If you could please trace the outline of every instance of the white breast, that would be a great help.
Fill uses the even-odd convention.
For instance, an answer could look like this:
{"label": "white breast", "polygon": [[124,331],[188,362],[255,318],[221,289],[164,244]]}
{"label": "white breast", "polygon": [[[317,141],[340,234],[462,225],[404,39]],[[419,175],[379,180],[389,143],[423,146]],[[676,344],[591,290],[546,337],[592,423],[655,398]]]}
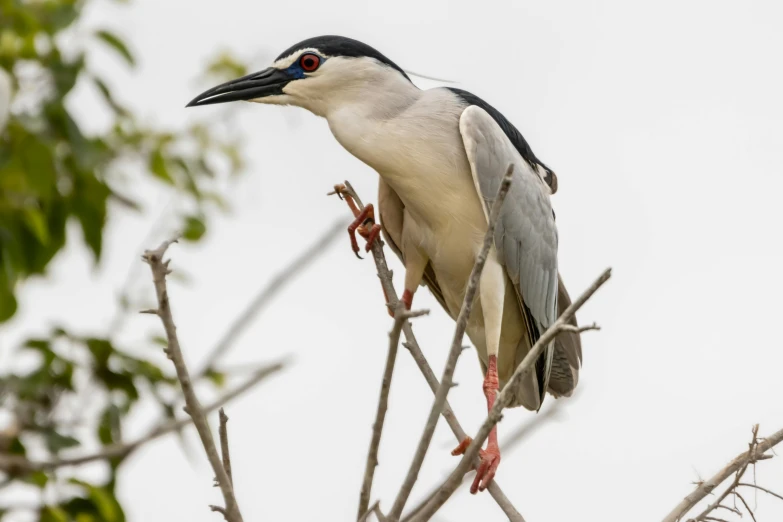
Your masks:
{"label": "white breast", "polygon": [[[403,111],[391,118],[383,119],[368,117],[360,107],[352,106],[329,115],[328,120],[333,134],[348,151],[376,170],[400,197],[409,213],[416,221],[421,234],[422,247],[434,263],[461,279],[465,271],[469,272],[486,227],[486,221],[472,179],[470,168],[459,131],[459,119],[462,109],[451,92],[445,89],[434,89],[426,91],[416,91],[421,94]],[[377,104],[367,110],[378,111]]]}

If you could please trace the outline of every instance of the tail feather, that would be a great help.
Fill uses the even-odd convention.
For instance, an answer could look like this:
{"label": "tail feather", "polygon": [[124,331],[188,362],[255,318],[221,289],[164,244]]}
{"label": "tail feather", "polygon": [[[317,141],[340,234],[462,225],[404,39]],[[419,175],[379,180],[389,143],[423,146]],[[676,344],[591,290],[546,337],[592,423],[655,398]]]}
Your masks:
{"label": "tail feather", "polygon": [[[556,397],[561,396],[570,396],[578,384],[580,367],[582,362],[582,351],[580,335],[572,332],[562,332],[555,341],[552,373],[548,388],[549,392]],[[571,305],[571,300],[561,277],[559,275],[558,302],[558,317]],[[575,316],[569,320],[569,324],[577,327],[577,321]]]}

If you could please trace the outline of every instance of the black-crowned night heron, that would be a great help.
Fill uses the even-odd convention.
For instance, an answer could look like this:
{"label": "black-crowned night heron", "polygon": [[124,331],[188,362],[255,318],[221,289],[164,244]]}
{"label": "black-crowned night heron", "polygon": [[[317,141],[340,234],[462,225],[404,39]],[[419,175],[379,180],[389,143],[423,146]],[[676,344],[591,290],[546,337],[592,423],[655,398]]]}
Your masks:
{"label": "black-crowned night heron", "polygon": [[[509,162],[515,165],[513,184],[501,211],[494,242],[480,280],[478,298],[466,330],[477,350],[485,376],[484,389],[489,409],[493,405],[499,385],[505,382],[539,337],[571,302],[556,268],[558,237],[549,196],[558,188],[555,174],[534,155],[523,136],[501,113],[476,96],[455,88],[418,89],[400,67],[366,44],[340,36],[322,36],[302,41],[283,52],[268,69],[214,87],[189,102],[188,107],[241,100],[270,104],[299,106],[327,119],[331,131],[344,148],[379,173],[379,216],[384,237],[406,267],[403,300],[409,309],[417,286],[425,284],[452,318],[456,318],[488,224],[488,212]],[[512,405],[538,411],[547,390],[555,396],[569,396],[577,384],[582,351],[578,334],[564,332],[536,363],[536,370],[516,388]],[[492,479],[500,461],[496,432],[493,428],[471,491],[483,490]],[[362,223],[372,208],[370,204],[354,225]],[[369,233],[368,244],[376,237],[378,228]],[[465,449],[464,442],[455,452]]]}

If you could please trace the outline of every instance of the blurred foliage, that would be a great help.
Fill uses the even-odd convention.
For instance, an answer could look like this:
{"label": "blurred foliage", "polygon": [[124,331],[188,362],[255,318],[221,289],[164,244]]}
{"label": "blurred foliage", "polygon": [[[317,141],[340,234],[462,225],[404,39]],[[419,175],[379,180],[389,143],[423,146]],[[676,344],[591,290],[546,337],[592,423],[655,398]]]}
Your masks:
{"label": "blurred foliage", "polygon": [[[177,225],[186,240],[199,241],[207,231],[207,217],[212,208],[226,208],[214,180],[242,170],[242,156],[235,140],[221,142],[207,126],[198,124],[179,130],[156,128],[119,101],[108,80],[91,67],[90,53],[95,49],[108,50],[127,68],[137,64],[130,43],[109,29],[87,30],[79,23],[89,0],[0,0],[0,91],[6,81],[12,94],[9,111],[0,92],[0,325],[16,313],[18,284],[30,276],[41,276],[67,241],[84,241],[98,263],[101,258],[107,221],[112,212],[122,207],[143,211],[142,206],[123,190],[140,179],[162,184],[188,204]],[[160,350],[152,351],[159,362],[133,356],[131,350],[117,345],[109,328],[104,337],[83,337],[61,328],[27,340],[14,356],[14,367],[0,371],[0,452],[37,460],[55,459],[62,454],[91,453],[106,445],[122,442],[123,423],[134,407],[146,401],[158,404],[162,422],[173,417],[180,401],[180,391]],[[49,472],[0,472],[0,518],[22,509],[40,522],[91,521],[123,522],[126,516],[115,494],[118,469],[126,455],[110,459],[101,480],[85,479],[77,469],[55,469]],[[111,119],[107,130],[96,136],[83,132],[68,102],[71,92],[86,85],[96,104],[102,104]],[[244,65],[224,53],[207,68],[207,76],[226,78],[246,74]],[[225,376],[211,369],[196,379],[205,386],[221,387]],[[78,223],[82,237],[69,237],[65,230],[70,221]],[[13,500],[30,497],[30,490],[39,503],[18,505]],[[149,346],[159,348],[160,338],[151,338]]]}
{"label": "blurred foliage", "polygon": [[[15,289],[19,281],[32,275],[44,274],[50,262],[66,243],[66,224],[71,218],[79,222],[84,241],[98,261],[102,252],[104,230],[111,202],[136,208],[138,204],[120,192],[121,181],[129,169],[135,178],[150,177],[170,186],[192,202],[193,213],[182,217],[186,240],[198,241],[206,231],[205,212],[208,205],[225,205],[218,193],[210,189],[217,174],[217,165],[228,165],[229,170],[238,171],[243,164],[235,143],[220,141],[207,126],[195,124],[181,131],[152,128],[114,96],[109,82],[89,66],[89,50],[101,46],[110,50],[130,68],[136,63],[129,45],[118,34],[102,29],[84,35],[77,24],[87,0],[0,0],[0,70],[10,75],[14,96],[13,109],[0,137],[0,323],[13,316],[17,307]],[[97,136],[85,135],[67,105],[68,94],[84,81],[111,115],[111,125],[107,132]],[[228,55],[222,55],[207,69],[209,74],[233,77],[244,72],[244,67]],[[62,34],[72,34],[83,44],[80,49],[70,37],[68,49],[61,49]]]}
{"label": "blurred foliage", "polygon": [[[174,412],[173,398],[177,397],[178,382],[151,361],[139,358],[117,348],[107,339],[74,337],[61,328],[55,328],[48,337],[28,339],[18,356],[31,359],[30,370],[0,375],[0,403],[4,411],[11,414],[13,421],[0,439],[0,452],[42,460],[56,459],[64,450],[94,448],[122,441],[122,420],[141,399],[145,391],[159,400],[164,417],[172,419]],[[37,507],[39,520],[125,521],[122,508],[115,496],[117,469],[128,454],[108,460],[108,477],[99,484],[92,484],[71,476],[63,478],[52,472],[10,473],[6,487],[17,482],[42,491],[53,482],[71,486],[56,504],[49,503]],[[14,510],[12,502],[5,510]]]}

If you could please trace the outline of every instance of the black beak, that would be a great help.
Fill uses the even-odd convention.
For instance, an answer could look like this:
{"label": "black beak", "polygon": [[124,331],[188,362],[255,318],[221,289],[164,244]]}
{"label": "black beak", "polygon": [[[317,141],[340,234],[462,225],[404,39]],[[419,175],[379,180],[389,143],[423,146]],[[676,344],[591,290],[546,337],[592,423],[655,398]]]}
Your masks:
{"label": "black beak", "polygon": [[242,100],[250,100],[273,95],[283,94],[283,87],[296,78],[282,70],[270,67],[260,72],[254,73],[219,85],[202,93],[188,103],[186,107],[207,105]]}

